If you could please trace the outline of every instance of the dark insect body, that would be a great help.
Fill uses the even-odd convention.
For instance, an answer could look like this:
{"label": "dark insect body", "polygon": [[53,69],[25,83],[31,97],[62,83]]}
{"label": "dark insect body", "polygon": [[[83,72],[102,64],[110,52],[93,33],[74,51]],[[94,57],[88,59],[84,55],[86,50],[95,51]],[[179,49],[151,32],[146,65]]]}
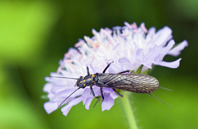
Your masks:
{"label": "dark insect body", "polygon": [[[59,107],[74,93],[81,88],[85,88],[86,86],[90,86],[91,93],[95,96],[94,92],[92,88],[93,85],[96,86],[100,87],[100,90],[102,98],[104,101],[104,97],[102,89],[103,87],[112,88],[116,94],[117,94],[122,97],[124,96],[120,94],[120,93],[115,90],[117,89],[124,90],[133,92],[138,93],[147,93],[156,98],[162,102],[167,105],[167,104],[150,93],[151,93],[157,90],[159,86],[159,81],[155,78],[151,76],[147,75],[137,74],[121,74],[123,73],[130,72],[129,70],[123,71],[119,73],[115,74],[109,73],[105,73],[105,72],[110,65],[112,63],[109,63],[103,71],[103,73],[99,73],[91,74],[89,73],[89,69],[87,66],[87,74],[85,77],[81,76],[79,77],[81,78],[69,78],[71,79],[75,79],[77,80],[76,84],[75,84],[78,88],[65,99],[59,106]],[[65,78],[67,77],[62,77]]]}
{"label": "dark insect body", "polygon": [[157,90],[159,86],[159,83],[157,79],[151,76],[138,74],[109,74],[101,73],[97,73],[94,75],[99,77],[98,81],[96,82],[96,86],[102,87],[106,87],[110,88],[117,89],[125,90],[138,93],[149,93],[153,92]]}

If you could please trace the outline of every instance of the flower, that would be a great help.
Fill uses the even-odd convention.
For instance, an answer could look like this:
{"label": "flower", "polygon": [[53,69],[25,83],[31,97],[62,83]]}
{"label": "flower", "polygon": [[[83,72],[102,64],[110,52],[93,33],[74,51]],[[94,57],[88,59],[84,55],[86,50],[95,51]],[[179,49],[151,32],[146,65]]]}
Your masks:
{"label": "flower", "polygon": [[[77,83],[75,79],[68,79],[63,77],[77,78],[87,75],[86,66],[88,66],[91,74],[96,73],[101,73],[108,63],[113,62],[110,66],[106,71],[106,73],[117,73],[126,70],[132,70],[136,71],[142,64],[143,66],[142,72],[152,68],[153,65],[159,65],[171,68],[177,68],[179,65],[181,58],[180,58],[175,61],[171,62],[166,62],[162,59],[167,55],[178,56],[183,49],[188,45],[187,41],[185,40],[178,45],[174,47],[175,43],[172,37],[172,30],[166,26],[157,32],[154,27],[150,28],[148,32],[143,22],[138,28],[136,23],[130,24],[125,21],[125,27],[120,27],[118,26],[113,28],[112,30],[107,28],[101,29],[99,33],[93,29],[92,31],[94,35],[91,39],[85,35],[84,40],[79,40],[79,42],[75,44],[75,48],[70,48],[66,54],[65,53],[64,59],[60,61],[60,66],[56,73],[51,73],[51,77],[46,77],[47,84],[45,85],[43,90],[48,93],[49,102],[44,103],[44,107],[47,113],[50,113],[57,109],[60,104],[77,88],[73,86]],[[90,104],[94,97],[91,93],[90,89],[88,86],[83,89],[78,90],[67,99],[62,105],[64,105],[61,110],[65,116],[66,116],[71,108],[82,101],[86,109],[89,109]],[[102,111],[110,109],[114,104],[114,99],[118,97],[111,88],[107,88],[103,87],[104,100],[102,103]],[[100,88],[96,86],[92,86],[96,97],[101,96]]]}

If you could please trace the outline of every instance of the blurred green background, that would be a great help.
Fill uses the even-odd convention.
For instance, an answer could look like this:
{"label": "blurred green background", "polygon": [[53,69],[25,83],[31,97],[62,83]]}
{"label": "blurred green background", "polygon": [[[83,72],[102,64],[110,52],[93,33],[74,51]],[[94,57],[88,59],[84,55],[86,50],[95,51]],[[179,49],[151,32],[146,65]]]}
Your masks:
{"label": "blurred green background", "polygon": [[45,94],[42,90],[45,83],[44,77],[49,76],[50,72],[56,72],[59,60],[62,59],[68,48],[73,47],[76,42],[85,35],[92,37],[91,31],[94,27],[98,32],[100,28],[118,26],[123,26],[125,21],[131,23],[135,22],[139,25],[144,21],[147,28],[154,26],[158,30],[164,26],[169,26],[173,31],[174,40],[178,43],[186,39],[189,45],[182,53],[179,57],[166,56],[165,61],[172,61],[182,57],[181,63],[179,69],[173,69],[157,66],[151,75],[157,78],[160,82],[160,86],[174,90],[172,92],[160,89],[153,94],[173,107],[174,108],[170,108],[151,96],[144,94],[133,94],[131,98],[133,108],[135,109],[135,116],[138,122],[138,126],[143,129],[174,129],[178,128],[183,129],[198,129],[198,111],[197,107],[198,89],[197,83],[198,71],[197,51],[198,45],[198,1],[194,0],[168,0],[164,1],[150,0],[90,0],[76,1],[70,0],[53,2],[49,1],[11,1],[1,0],[0,3],[0,129],[60,129],[64,128],[71,129],[76,129],[91,128],[95,129],[110,128],[117,128],[128,129],[127,120],[122,107],[120,100],[116,99],[115,104],[110,111],[106,111],[102,112],[100,104],[95,107],[87,111],[82,103],[73,107],[66,118],[59,109],[49,115],[44,111],[43,104],[47,101],[40,98]]}

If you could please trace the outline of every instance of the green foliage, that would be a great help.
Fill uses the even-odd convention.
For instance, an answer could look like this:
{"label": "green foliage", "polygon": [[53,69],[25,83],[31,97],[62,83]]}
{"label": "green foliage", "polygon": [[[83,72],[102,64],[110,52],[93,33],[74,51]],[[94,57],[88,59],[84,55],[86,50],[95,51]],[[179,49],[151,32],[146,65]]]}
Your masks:
{"label": "green foliage", "polygon": [[141,74],[143,66],[142,64],[136,71],[137,74]]}
{"label": "green foliage", "polygon": [[[136,21],[138,25],[144,21],[147,28],[154,26],[159,29],[166,25],[170,26],[173,30],[174,38],[177,44],[186,38],[189,43],[189,47],[181,53],[182,59],[181,66],[176,70],[166,68],[156,67],[152,74],[159,80],[161,86],[174,90],[172,92],[161,89],[159,89],[153,94],[173,107],[174,108],[170,108],[154,98],[146,94],[133,94],[131,98],[133,108],[135,108],[135,115],[138,121],[138,126],[142,128],[158,128],[162,129],[173,128],[178,128],[182,129],[191,128],[197,128],[198,113],[196,99],[198,98],[197,89],[197,80],[198,63],[194,57],[198,57],[197,49],[198,47],[196,34],[198,29],[197,14],[197,1],[193,4],[189,1],[167,0],[169,1],[158,2],[153,0],[143,1],[133,1],[129,0],[121,1],[96,1],[88,0],[79,2],[69,0],[55,2],[43,1],[0,1],[0,95],[0,128],[5,129],[17,129],[36,128],[41,129],[58,128],[70,128],[75,129],[92,128],[96,129],[107,128],[128,128],[127,122],[119,99],[115,100],[115,104],[111,110],[102,112],[100,102],[93,109],[94,101],[87,111],[82,103],[77,105],[72,108],[67,117],[62,116],[60,109],[54,112],[49,115],[44,111],[43,104],[46,100],[41,99],[41,96],[45,94],[42,90],[45,83],[44,77],[49,75],[49,73],[57,70],[59,61],[67,51],[69,47],[71,47],[81,38],[85,35],[92,36],[91,29],[94,28],[98,31],[102,27],[122,26],[124,21],[131,23]],[[171,61],[176,58],[167,56],[164,60]]]}

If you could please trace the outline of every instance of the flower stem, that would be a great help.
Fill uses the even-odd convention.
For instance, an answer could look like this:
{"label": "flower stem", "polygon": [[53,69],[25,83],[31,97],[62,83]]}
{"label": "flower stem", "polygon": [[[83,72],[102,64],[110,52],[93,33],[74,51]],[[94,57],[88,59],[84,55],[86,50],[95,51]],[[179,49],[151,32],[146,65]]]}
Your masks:
{"label": "flower stem", "polygon": [[127,92],[126,91],[122,91],[122,93],[124,97],[122,98],[121,99],[123,106],[126,114],[126,118],[127,117],[130,128],[131,129],[138,129],[136,121],[133,113],[131,105],[129,101],[129,96]]}

